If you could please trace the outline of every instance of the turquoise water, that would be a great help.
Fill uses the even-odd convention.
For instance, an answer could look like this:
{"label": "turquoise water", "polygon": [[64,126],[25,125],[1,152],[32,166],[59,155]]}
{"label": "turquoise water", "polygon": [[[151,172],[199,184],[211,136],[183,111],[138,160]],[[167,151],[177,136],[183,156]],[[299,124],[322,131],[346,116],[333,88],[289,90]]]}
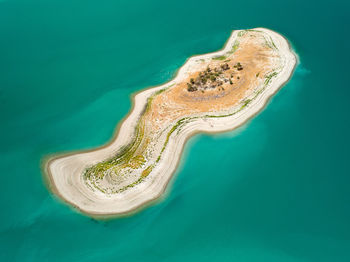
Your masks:
{"label": "turquoise water", "polygon": [[[33,1],[2,0],[0,4],[0,155],[1,178],[0,187],[0,261],[285,261],[350,261],[350,179],[349,175],[350,91],[348,80],[349,4],[344,1],[206,1],[179,0],[175,1],[71,1],[65,0]],[[290,39],[300,58],[300,63],[292,79],[272,100],[264,111],[239,130],[218,136],[198,135],[190,140],[173,184],[163,201],[131,217],[104,222],[98,222],[77,213],[53,197],[44,186],[40,169],[40,160],[50,153],[92,148],[106,143],[112,136],[116,125],[130,109],[130,95],[138,90],[166,82],[190,55],[214,51],[222,47],[232,29],[250,28],[259,26],[268,27],[281,33]]]}

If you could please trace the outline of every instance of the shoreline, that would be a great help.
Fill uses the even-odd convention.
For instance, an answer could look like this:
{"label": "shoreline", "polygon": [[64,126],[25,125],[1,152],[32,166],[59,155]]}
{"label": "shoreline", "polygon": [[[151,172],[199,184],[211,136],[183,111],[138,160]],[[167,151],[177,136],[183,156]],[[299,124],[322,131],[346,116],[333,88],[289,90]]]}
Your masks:
{"label": "shoreline", "polygon": [[[254,103],[250,104],[244,109],[242,113],[238,112],[231,117],[224,117],[214,122],[216,127],[211,127],[204,123],[190,123],[177,139],[179,141],[171,140],[167,146],[165,151],[165,155],[170,153],[175,156],[175,160],[170,163],[166,163],[166,168],[162,162],[156,169],[164,168],[165,170],[156,170],[164,174],[157,176],[166,177],[166,179],[159,182],[152,188],[146,188],[151,191],[146,200],[139,200],[137,204],[133,203],[132,207],[119,212],[106,210],[99,212],[82,208],[62,194],[58,188],[53,174],[50,168],[58,161],[79,155],[90,154],[96,153],[103,150],[107,151],[102,158],[111,153],[116,153],[111,147],[128,142],[133,141],[126,135],[130,134],[129,130],[134,127],[137,120],[143,110],[145,103],[140,103],[140,100],[147,103],[147,99],[155,92],[174,83],[180,78],[187,74],[185,69],[190,68],[192,60],[197,60],[204,57],[210,58],[225,54],[231,46],[234,41],[237,34],[243,30],[237,30],[233,31],[221,50],[214,52],[190,57],[185,62],[177,71],[174,77],[166,83],[159,86],[144,89],[132,94],[132,106],[128,114],[118,123],[113,136],[109,142],[102,146],[91,150],[77,151],[55,155],[45,157],[42,162],[42,167],[44,171],[44,181],[52,192],[62,200],[88,216],[100,219],[130,215],[159,200],[166,190],[175,173],[181,158],[186,142],[193,136],[198,133],[203,133],[212,134],[221,133],[236,129],[246,123],[264,109],[274,94],[275,94],[289,81],[297,65],[297,56],[293,51],[288,41],[283,36],[270,30],[262,28],[256,28],[272,35],[283,42],[287,45],[286,55],[291,59],[292,67],[287,68],[288,72],[282,76],[282,81],[273,81],[275,86],[270,86],[259,95]],[[102,206],[105,199],[97,197],[96,199],[102,200]],[[229,126],[229,120],[235,122]],[[65,168],[56,164],[56,168]],[[216,124],[219,122],[225,122],[218,125]],[[95,160],[96,163],[101,160]],[[228,120],[225,118],[233,118]],[[281,78],[276,79],[281,80]]]}

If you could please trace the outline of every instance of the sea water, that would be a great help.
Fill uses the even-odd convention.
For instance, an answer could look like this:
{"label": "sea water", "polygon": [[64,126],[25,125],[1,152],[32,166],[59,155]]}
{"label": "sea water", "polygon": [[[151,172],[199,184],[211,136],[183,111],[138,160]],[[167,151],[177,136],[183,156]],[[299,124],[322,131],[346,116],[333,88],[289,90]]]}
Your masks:
{"label": "sea water", "polygon": [[[50,0],[1,0],[0,5],[0,179],[0,261],[275,261],[350,261],[350,198],[349,145],[350,122],[349,49],[349,3],[345,1],[206,1],[179,0],[175,1]],[[51,154],[98,147],[106,143],[112,138],[117,125],[131,109],[130,96],[137,91],[169,81],[189,56],[218,50],[222,47],[233,29],[268,27],[289,38],[301,61],[290,82],[277,93],[261,113],[238,130],[220,135],[197,135],[188,142],[179,168],[164,198],[158,203],[130,217],[103,222],[94,220],[78,213],[52,195],[45,186],[40,167],[43,158]]]}

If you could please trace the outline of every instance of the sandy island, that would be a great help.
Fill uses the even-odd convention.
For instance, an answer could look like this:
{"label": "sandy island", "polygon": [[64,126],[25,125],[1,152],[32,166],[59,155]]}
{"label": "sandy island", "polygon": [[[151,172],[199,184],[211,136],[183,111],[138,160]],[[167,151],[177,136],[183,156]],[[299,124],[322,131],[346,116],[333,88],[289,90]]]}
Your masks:
{"label": "sandy island", "polygon": [[224,48],[218,52],[192,57],[180,68],[176,77],[166,84],[143,91],[135,95],[133,109],[121,125],[114,140],[106,146],[89,151],[54,157],[45,162],[45,174],[50,188],[56,195],[82,212],[93,217],[104,217],[128,214],[158,198],[163,194],[177,166],[186,140],[196,132],[222,132],[237,128],[263,109],[269,98],[285,84],[292,74],[296,63],[296,57],[285,38],[273,31],[262,28],[233,31]]}

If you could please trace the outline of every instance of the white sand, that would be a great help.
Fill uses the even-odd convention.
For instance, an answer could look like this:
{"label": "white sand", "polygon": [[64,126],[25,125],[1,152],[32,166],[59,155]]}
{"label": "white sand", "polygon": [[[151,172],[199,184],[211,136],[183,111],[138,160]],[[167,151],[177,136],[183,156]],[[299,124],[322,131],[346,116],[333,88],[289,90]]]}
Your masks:
{"label": "white sand", "polygon": [[87,167],[111,157],[124,145],[128,144],[131,140],[139,117],[143,110],[148,98],[156,91],[180,82],[186,77],[188,72],[195,70],[199,59],[207,59],[224,54],[231,49],[239,31],[234,31],[231,35],[224,48],[220,51],[190,58],[180,70],[175,78],[166,84],[140,92],[134,96],[134,107],[132,111],[122,124],[116,137],[109,145],[87,152],[83,152],[52,158],[45,163],[45,172],[48,177],[50,187],[55,194],[78,209],[82,212],[95,217],[103,217],[120,215],[129,213],[160,197],[167,187],[168,183],[175,171],[185,143],[189,137],[198,132],[221,132],[231,130],[240,126],[264,108],[270,97],[278,91],[289,79],[292,74],[297,61],[295,56],[285,38],[273,31],[261,28],[256,28],[271,36],[285,62],[282,70],[277,77],[273,78],[265,90],[245,108],[236,114],[228,117],[205,119],[199,119],[185,125],[179,133],[175,132],[171,135],[167,146],[158,165],[153,169],[150,176],[143,182],[121,193],[108,195],[98,191],[93,191],[85,185],[82,174]]}

